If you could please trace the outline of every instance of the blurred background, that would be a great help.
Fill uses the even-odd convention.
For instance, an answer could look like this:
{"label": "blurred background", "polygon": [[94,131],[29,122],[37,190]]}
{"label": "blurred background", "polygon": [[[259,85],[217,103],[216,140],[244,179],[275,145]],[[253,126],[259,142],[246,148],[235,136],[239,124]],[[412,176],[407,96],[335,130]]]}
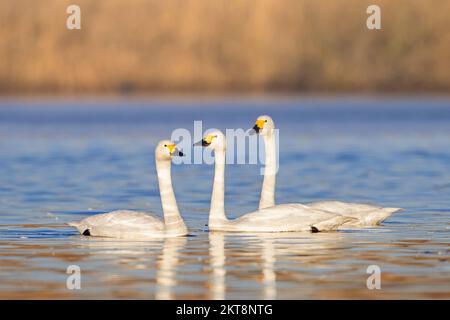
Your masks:
{"label": "blurred background", "polygon": [[[115,0],[5,0],[0,2],[0,93],[9,95],[32,94],[198,93],[205,92],[233,93],[252,92],[446,92],[450,89],[450,0],[329,0],[325,1],[309,0],[131,0],[127,1]],[[66,9],[71,3],[81,6],[82,30],[67,30],[66,25]],[[366,26],[367,7],[372,4],[380,5],[382,30],[368,30]]]}

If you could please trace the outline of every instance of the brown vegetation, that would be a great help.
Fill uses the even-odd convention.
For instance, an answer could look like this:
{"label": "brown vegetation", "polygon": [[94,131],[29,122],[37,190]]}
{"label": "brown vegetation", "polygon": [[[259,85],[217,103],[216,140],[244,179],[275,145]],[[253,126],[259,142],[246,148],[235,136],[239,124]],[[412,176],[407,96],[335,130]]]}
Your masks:
{"label": "brown vegetation", "polygon": [[[0,4],[0,93],[42,92],[47,93],[97,93],[139,91],[145,92],[178,91],[318,91],[445,91],[450,89],[450,1],[445,0],[162,0],[2,0]],[[379,4],[382,10],[382,31],[369,31],[366,27],[366,9],[369,4]],[[76,3],[82,8],[82,30],[66,30],[66,6]]]}

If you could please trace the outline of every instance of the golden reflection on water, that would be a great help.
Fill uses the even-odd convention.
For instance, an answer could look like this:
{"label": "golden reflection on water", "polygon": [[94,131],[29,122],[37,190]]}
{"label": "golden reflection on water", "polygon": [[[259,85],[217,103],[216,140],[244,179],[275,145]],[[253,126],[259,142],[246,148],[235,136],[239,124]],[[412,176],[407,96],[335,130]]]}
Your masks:
{"label": "golden reflection on water", "polygon": [[[389,243],[373,243],[352,233],[340,232],[312,234],[306,233],[242,234],[215,232],[197,232],[194,236],[144,242],[115,241],[74,236],[65,239],[13,240],[0,242],[0,299],[48,299],[136,298],[141,299],[301,299],[357,298],[374,299],[409,298],[450,298],[449,252],[447,243],[431,243],[420,239]],[[382,290],[368,290],[366,286],[367,275],[365,271],[369,264],[379,264],[382,269]],[[79,265],[82,271],[82,290],[72,290],[65,289],[67,265]],[[422,247],[432,245],[443,249],[438,252],[420,251]]]}
{"label": "golden reflection on water", "polygon": [[220,232],[209,232],[209,246],[210,264],[212,272],[210,277],[211,285],[210,295],[211,299],[217,300],[221,300],[225,299],[226,287],[225,281],[226,279],[226,273],[225,264],[226,260],[225,255],[225,247],[224,234]]}
{"label": "golden reflection on water", "polygon": [[179,255],[180,251],[184,248],[187,242],[187,238],[183,237],[181,238],[173,238],[165,239],[161,255],[158,259],[157,268],[156,279],[157,287],[156,294],[155,298],[165,300],[173,299],[174,297],[173,288],[177,285],[176,276],[177,267],[179,262]]}

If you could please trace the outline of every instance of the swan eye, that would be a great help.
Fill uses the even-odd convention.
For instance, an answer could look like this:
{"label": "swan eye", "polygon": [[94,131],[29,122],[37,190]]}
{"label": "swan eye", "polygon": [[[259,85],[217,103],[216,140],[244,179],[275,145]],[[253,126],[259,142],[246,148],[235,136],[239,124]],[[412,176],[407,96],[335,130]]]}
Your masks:
{"label": "swan eye", "polygon": [[164,147],[167,147],[167,144],[165,144]]}
{"label": "swan eye", "polygon": [[266,124],[268,121],[269,120],[265,120]]}

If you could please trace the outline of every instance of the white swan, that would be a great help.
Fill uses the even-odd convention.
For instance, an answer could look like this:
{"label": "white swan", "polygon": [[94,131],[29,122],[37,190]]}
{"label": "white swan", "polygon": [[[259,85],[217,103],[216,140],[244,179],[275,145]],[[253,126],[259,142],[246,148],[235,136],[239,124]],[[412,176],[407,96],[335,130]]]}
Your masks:
{"label": "white swan", "polygon": [[183,156],[182,152],[178,151],[175,144],[168,140],[162,140],[157,146],[155,150],[155,156],[156,168],[164,217],[164,222],[152,215],[141,212],[137,212],[126,210],[119,210],[108,213],[95,215],[84,219],[79,222],[74,222],[68,224],[74,227],[82,234],[87,236],[117,238],[133,240],[182,236],[188,233],[185,223],[180,215],[173,190],[171,178],[171,162],[172,156]]}
{"label": "white swan", "polygon": [[[265,166],[264,177],[259,206],[260,210],[275,205],[275,194],[276,174],[277,170],[276,165],[276,147],[274,133],[275,126],[274,122],[270,116],[264,115],[257,118],[255,125],[252,129],[251,133],[255,132],[262,136],[265,147]],[[308,207],[338,214],[358,219],[345,223],[345,226],[353,226],[357,227],[370,226],[374,226],[379,224],[387,218],[394,212],[402,210],[401,208],[386,208],[365,204],[341,202],[342,201],[322,201],[306,204]]]}
{"label": "white swan", "polygon": [[295,203],[291,204],[284,204],[263,209],[246,214],[234,220],[228,220],[225,215],[224,204],[224,183],[225,163],[226,141],[225,136],[219,131],[215,131],[203,137],[202,141],[193,144],[212,148],[215,155],[215,170],[211,203],[209,218],[209,230],[214,231],[266,232],[310,231],[316,232],[321,231],[335,230],[344,223],[355,219],[311,208],[304,205]]}

